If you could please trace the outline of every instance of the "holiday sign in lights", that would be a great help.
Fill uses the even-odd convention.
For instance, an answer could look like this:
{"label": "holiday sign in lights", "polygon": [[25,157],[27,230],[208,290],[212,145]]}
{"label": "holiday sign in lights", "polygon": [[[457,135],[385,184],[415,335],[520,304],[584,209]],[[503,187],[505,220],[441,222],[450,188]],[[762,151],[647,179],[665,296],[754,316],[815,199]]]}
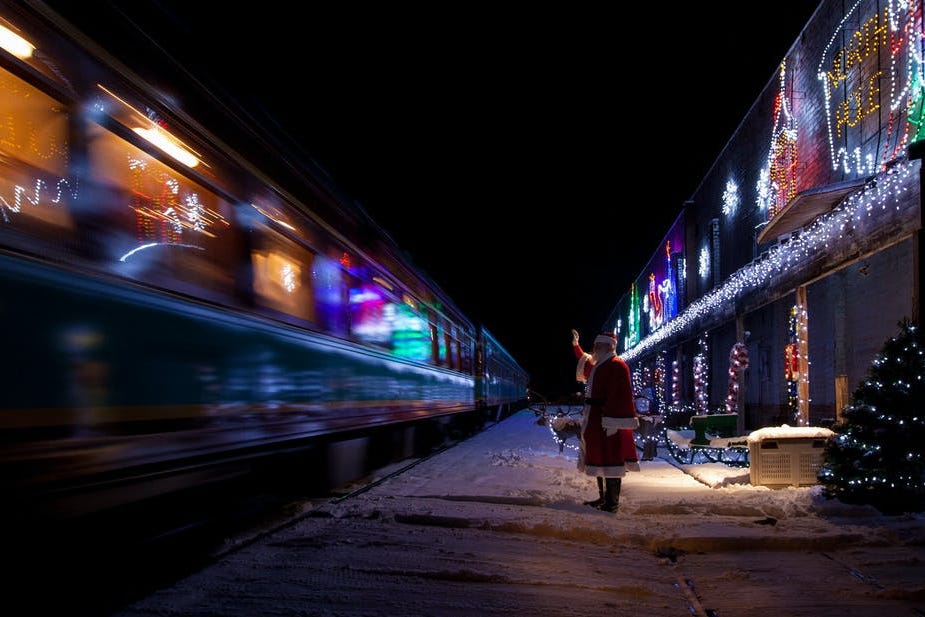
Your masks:
{"label": "holiday sign in lights", "polygon": [[[909,143],[911,130],[918,128],[907,120],[916,120],[908,114],[918,102],[921,90],[912,88],[921,80],[922,58],[918,49],[920,36],[915,30],[915,13],[919,4],[905,0],[891,0],[884,3],[880,11],[865,19],[860,13],[862,1],[856,0],[834,31],[820,58],[816,74],[822,86],[830,158],[833,170],[841,169],[847,174],[869,175],[877,172],[880,167],[902,155]],[[883,116],[887,122],[865,123],[864,119],[875,114]],[[866,145],[869,141],[881,145],[878,153]],[[879,138],[871,140],[871,129],[880,133]],[[881,60],[885,55],[890,60],[887,67]]]}

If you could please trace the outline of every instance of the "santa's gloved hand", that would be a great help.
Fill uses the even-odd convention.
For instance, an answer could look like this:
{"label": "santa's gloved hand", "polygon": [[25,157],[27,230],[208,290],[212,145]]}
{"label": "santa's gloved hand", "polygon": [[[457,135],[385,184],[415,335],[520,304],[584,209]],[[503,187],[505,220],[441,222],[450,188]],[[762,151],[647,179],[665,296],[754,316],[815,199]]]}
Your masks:
{"label": "santa's gloved hand", "polygon": [[579,334],[577,330],[573,329],[571,330],[572,336],[572,342],[573,346],[578,345],[579,343]]}
{"label": "santa's gloved hand", "polygon": [[602,429],[607,437],[609,437],[612,435],[616,434],[617,430],[619,430],[620,429],[612,428],[607,428],[609,427],[603,424],[602,425]]}

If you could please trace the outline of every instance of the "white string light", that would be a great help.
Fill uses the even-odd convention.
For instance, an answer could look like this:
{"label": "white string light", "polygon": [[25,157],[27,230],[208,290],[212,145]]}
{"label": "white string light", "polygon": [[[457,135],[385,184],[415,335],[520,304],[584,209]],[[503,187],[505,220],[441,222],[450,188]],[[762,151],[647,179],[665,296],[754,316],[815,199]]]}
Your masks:
{"label": "white string light", "polygon": [[664,345],[674,336],[679,335],[705,317],[724,312],[746,293],[763,288],[775,277],[792,270],[813,259],[817,252],[846,239],[856,233],[858,224],[869,218],[883,216],[890,211],[898,211],[903,204],[903,197],[917,178],[914,161],[904,161],[895,165],[867,184],[832,211],[819,217],[799,234],[769,249],[767,254],[734,272],[725,282],[694,301],[675,318],[620,355],[625,361],[632,362]]}

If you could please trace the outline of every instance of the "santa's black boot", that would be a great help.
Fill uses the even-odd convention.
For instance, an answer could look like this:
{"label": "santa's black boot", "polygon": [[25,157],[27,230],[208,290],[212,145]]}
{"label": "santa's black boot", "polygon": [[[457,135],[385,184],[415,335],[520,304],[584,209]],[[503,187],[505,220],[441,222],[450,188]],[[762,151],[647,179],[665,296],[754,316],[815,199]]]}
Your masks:
{"label": "santa's black boot", "polygon": [[604,497],[604,502],[598,508],[604,511],[615,513],[617,512],[622,480],[621,478],[606,478],[606,485]]}
{"label": "santa's black boot", "polygon": [[604,477],[597,477],[597,482],[599,493],[599,498],[595,500],[588,501],[582,502],[586,505],[591,506],[596,508],[600,508],[605,501]]}

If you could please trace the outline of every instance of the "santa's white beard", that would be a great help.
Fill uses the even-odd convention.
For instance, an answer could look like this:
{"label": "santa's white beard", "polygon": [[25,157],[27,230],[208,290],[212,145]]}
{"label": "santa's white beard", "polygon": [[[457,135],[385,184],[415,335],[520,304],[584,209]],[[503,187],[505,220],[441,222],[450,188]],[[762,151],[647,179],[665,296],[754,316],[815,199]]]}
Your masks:
{"label": "santa's white beard", "polygon": [[610,350],[604,350],[600,351],[595,351],[592,356],[595,365],[607,360],[614,355],[614,352]]}

